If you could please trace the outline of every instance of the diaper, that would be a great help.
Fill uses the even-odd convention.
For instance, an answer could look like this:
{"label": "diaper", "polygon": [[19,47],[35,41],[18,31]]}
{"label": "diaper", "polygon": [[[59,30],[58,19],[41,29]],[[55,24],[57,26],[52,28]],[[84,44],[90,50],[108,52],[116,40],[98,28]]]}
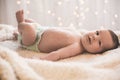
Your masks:
{"label": "diaper", "polygon": [[36,40],[35,40],[34,44],[30,45],[31,46],[26,46],[22,44],[22,39],[21,35],[18,35],[18,40],[23,48],[27,49],[28,50],[37,51],[35,52],[40,52],[39,48],[38,47],[39,43],[41,39],[41,37],[43,33],[46,29],[45,27],[41,27],[40,25],[33,23],[32,23],[36,28],[36,32],[37,32],[36,36]]}

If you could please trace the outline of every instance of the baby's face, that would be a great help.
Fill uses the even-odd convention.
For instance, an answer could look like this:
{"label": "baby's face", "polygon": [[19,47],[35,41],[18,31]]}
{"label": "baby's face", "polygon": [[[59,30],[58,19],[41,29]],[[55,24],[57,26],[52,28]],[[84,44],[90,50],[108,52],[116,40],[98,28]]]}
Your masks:
{"label": "baby's face", "polygon": [[95,31],[89,32],[82,37],[81,40],[83,46],[86,51],[92,53],[96,53],[101,52],[105,50],[111,49],[114,45],[113,40],[112,42],[112,38],[109,31],[107,30],[97,30],[99,31]]}

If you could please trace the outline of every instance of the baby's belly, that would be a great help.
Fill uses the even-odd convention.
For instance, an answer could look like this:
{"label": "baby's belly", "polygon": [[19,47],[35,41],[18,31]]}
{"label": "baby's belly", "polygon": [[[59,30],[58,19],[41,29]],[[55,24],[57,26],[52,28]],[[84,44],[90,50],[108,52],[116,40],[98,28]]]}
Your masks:
{"label": "baby's belly", "polygon": [[41,37],[41,39],[39,44],[39,48],[41,52],[43,52],[48,53],[59,49],[69,45],[76,41],[76,38],[72,33],[64,31],[52,30],[46,30]]}

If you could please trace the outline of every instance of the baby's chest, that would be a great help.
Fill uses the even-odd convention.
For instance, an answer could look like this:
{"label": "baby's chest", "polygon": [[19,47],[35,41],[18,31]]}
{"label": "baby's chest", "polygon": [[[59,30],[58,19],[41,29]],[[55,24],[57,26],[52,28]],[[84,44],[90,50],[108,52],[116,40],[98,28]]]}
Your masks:
{"label": "baby's chest", "polygon": [[44,48],[44,49],[49,51],[54,50],[56,50],[63,47],[70,45],[72,43],[76,42],[77,40],[76,36],[68,32],[64,32],[60,31],[62,32],[56,31],[48,30],[50,31],[45,31],[41,38],[40,45],[39,45],[41,49]]}
{"label": "baby's chest", "polygon": [[76,38],[76,36],[70,32],[58,30],[49,30],[45,32],[44,33],[43,38],[51,43],[58,43],[62,44],[63,42],[63,44],[68,43],[66,44],[74,42]]}

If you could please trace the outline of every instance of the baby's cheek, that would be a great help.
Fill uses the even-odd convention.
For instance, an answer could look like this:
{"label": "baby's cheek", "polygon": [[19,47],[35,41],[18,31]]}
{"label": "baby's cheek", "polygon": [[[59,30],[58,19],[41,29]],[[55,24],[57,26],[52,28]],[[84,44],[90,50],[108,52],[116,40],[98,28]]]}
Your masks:
{"label": "baby's cheek", "polygon": [[91,48],[95,51],[101,50],[100,49],[100,48],[97,44],[93,44],[92,46],[91,44]]}

